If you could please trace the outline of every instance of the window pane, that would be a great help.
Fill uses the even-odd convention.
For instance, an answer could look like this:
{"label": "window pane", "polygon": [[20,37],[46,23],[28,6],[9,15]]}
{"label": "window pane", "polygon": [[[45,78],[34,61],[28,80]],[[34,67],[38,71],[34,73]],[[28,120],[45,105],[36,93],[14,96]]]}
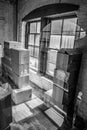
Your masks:
{"label": "window pane", "polygon": [[34,58],[35,57],[30,57],[30,67],[37,70],[38,68],[38,59]]}
{"label": "window pane", "polygon": [[50,37],[50,33],[48,32],[43,32],[41,37],[42,39],[42,41],[49,41]]}
{"label": "window pane", "polygon": [[48,62],[56,64],[57,51],[55,50],[49,50],[48,53],[48,60],[47,58]]}
{"label": "window pane", "polygon": [[50,42],[50,48],[54,48],[57,49],[55,48],[60,49],[60,40],[61,36],[55,35],[51,35]]}
{"label": "window pane", "polygon": [[34,48],[31,46],[28,47],[30,55],[31,56],[33,56],[33,52]]}
{"label": "window pane", "polygon": [[62,44],[61,48],[73,48],[74,44],[74,42],[75,36],[62,36]]}
{"label": "window pane", "polygon": [[30,33],[36,33],[36,22],[32,23],[30,23]]}
{"label": "window pane", "polygon": [[64,19],[63,30],[63,34],[71,35],[75,35],[76,27],[77,18],[74,18],[70,19]]}
{"label": "window pane", "polygon": [[35,45],[38,46],[39,46],[40,40],[40,35],[36,35],[35,40]]}
{"label": "window pane", "polygon": [[39,54],[39,48],[37,47],[35,47],[35,50],[34,57],[38,58]]}
{"label": "window pane", "polygon": [[34,35],[29,34],[31,35],[29,35],[29,40],[28,45],[34,45]]}
{"label": "window pane", "polygon": [[51,24],[51,34],[61,34],[62,22],[62,20],[53,20]]}
{"label": "window pane", "polygon": [[37,22],[37,33],[40,33],[40,29],[41,25],[40,27],[41,23],[39,22]]}
{"label": "window pane", "polygon": [[47,72],[48,74],[53,76],[54,74],[54,70],[56,66],[56,65],[48,62],[47,65]]}
{"label": "window pane", "polygon": [[51,27],[51,23],[48,23],[48,24],[44,26],[43,31],[48,32],[49,32]]}

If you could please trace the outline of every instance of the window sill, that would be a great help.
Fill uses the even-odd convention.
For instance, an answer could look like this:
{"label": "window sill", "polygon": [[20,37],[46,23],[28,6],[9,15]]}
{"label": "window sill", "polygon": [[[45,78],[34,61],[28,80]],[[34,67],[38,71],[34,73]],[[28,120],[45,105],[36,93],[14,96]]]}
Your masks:
{"label": "window sill", "polygon": [[33,67],[30,67],[30,71],[31,70],[37,73],[37,75],[42,76],[52,81],[53,83],[53,77],[52,76],[47,74],[39,73],[38,70]]}

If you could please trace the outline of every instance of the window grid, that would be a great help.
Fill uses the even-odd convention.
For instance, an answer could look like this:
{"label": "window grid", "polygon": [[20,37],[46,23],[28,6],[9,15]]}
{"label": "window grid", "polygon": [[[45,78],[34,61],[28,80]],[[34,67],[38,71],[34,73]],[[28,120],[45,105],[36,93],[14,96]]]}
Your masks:
{"label": "window grid", "polygon": [[[58,51],[60,48],[64,47],[64,48],[67,48],[68,46],[72,48],[74,47],[74,44],[75,44],[75,40],[79,39],[80,37],[83,37],[85,34],[84,30],[82,28],[78,26],[78,20],[76,16],[75,17],[64,17],[60,19],[57,19],[57,18],[56,19],[54,18],[54,19],[51,19],[49,18],[47,20],[49,19],[51,22],[48,22],[48,24],[46,23],[46,25],[48,25],[49,26],[49,23],[51,24],[50,26],[51,26],[51,28],[50,29],[48,29],[49,27],[47,29],[45,28],[45,30],[42,29],[40,33],[38,33],[37,28],[39,28],[37,27],[37,23],[38,21],[35,21],[36,22],[36,31],[34,33],[31,32],[31,33],[29,33],[29,35],[34,35],[34,45],[30,45],[30,44],[28,44],[28,47],[32,47],[34,49],[32,50],[33,51],[33,55],[30,56],[33,57],[33,58],[38,59],[38,50],[41,49],[41,50],[43,49],[47,51],[47,58],[44,59],[48,62],[46,62],[46,71],[45,74],[53,77],[53,74],[49,73],[49,70],[47,70],[47,69],[49,69],[49,67],[47,67],[47,65],[49,63],[52,64],[56,66],[56,62],[55,63],[50,60],[47,59],[50,57],[48,56],[50,52],[55,51],[55,52],[58,52]],[[52,28],[52,21],[54,21],[54,20],[61,20],[62,22],[61,22],[61,29],[60,30],[61,30],[61,32],[58,32],[58,34],[57,33],[53,33],[53,34],[51,33],[51,28]],[[73,21],[74,20],[74,24],[76,24],[73,30],[73,27],[71,27],[71,30],[70,30],[71,31],[69,35],[69,27],[67,32],[67,27],[66,26],[64,31],[64,20],[68,20],[69,19],[70,20],[71,19],[71,24]],[[59,36],[59,47],[58,48],[50,45],[51,44],[51,41],[52,39],[51,39],[53,35],[53,37]],[[40,35],[39,43],[40,43],[39,45],[36,45],[35,42],[36,42],[36,37],[38,37],[38,35]],[[42,43],[46,43],[48,45],[46,46],[45,44]],[[69,26],[67,25],[67,22],[65,21],[66,23],[65,25]],[[58,41],[58,37],[57,37],[57,41]],[[75,21],[74,18],[77,20]],[[73,46],[71,45],[72,42]],[[72,26],[74,26],[73,24]],[[66,36],[66,38],[64,36]],[[67,45],[66,43],[68,43]],[[42,45],[40,46],[40,44]],[[43,22],[43,21],[40,21]],[[69,42],[70,42],[70,45]],[[44,47],[43,47],[44,44]],[[27,30],[27,31],[29,31]],[[51,36],[49,37],[49,36]],[[38,39],[37,40],[38,41]],[[70,39],[72,39],[70,40]],[[40,48],[40,47],[42,47]],[[39,58],[41,60],[41,59]],[[42,66],[44,66],[42,65]],[[73,20],[72,19],[73,19]],[[64,44],[64,45],[63,45]],[[65,44],[66,44],[66,45]],[[36,55],[35,55],[36,54]],[[41,62],[40,62],[41,63]],[[44,68],[44,67],[43,68]]]}
{"label": "window grid", "polygon": [[[75,31],[75,32],[74,32],[69,35],[68,35],[69,31],[63,32],[64,24],[64,20],[66,20],[67,19],[68,21],[68,18],[64,18],[66,19],[61,19],[62,21],[61,22],[61,30],[60,28],[61,32],[57,34],[52,34],[51,32],[50,36],[50,40],[51,40],[51,37],[54,36],[60,36],[60,39],[59,43],[60,41],[59,46],[61,47],[57,48],[54,48],[50,47],[50,44],[48,50],[49,51],[50,51],[54,50],[58,52],[58,49],[62,48],[63,44],[63,40],[64,36],[68,36],[68,40],[69,40],[70,37],[69,36],[74,36],[74,37],[72,37],[73,39],[72,38],[73,42],[73,46],[74,48],[74,44],[75,38],[74,39],[75,36],[76,31],[76,27],[74,31]],[[46,72],[48,75],[54,76],[52,75],[54,75],[54,71],[53,73],[48,71],[50,71],[50,69],[48,66]],[[47,67],[48,65],[48,64],[52,64],[55,65],[56,68],[56,62],[55,60],[55,63],[52,63],[52,62],[48,60],[47,63]],[[52,21],[54,20],[51,20],[51,30],[52,28]],[[68,42],[69,47],[71,47],[72,48],[71,44],[70,46]],[[49,42],[51,45],[51,41],[50,41]],[[47,57],[49,57],[48,55]],[[75,16],[75,18],[76,18],[76,17]],[[71,19],[69,19],[69,20],[70,20]],[[74,33],[74,34],[73,35],[73,33]],[[67,48],[67,45],[66,46]],[[48,54],[49,56],[49,53]],[[59,20],[60,20],[60,19],[59,19]]]}
{"label": "window grid", "polygon": [[[35,23],[36,24],[36,29],[35,29],[35,32],[30,32],[30,27],[29,27],[29,39],[28,39],[28,48],[31,51],[30,48],[32,48],[33,54],[30,54],[30,58],[33,59],[31,62],[33,62],[31,63],[30,68],[33,68],[33,69],[38,70],[38,65],[37,65],[37,68],[33,65],[32,64],[36,64],[36,62],[35,63],[32,63],[37,60],[38,61],[38,56],[35,55],[36,50],[38,48],[38,54],[39,54],[39,45],[37,46],[35,42],[36,42],[36,37],[40,35],[40,32],[37,32],[37,23],[39,22],[40,23],[40,21],[31,22],[29,23],[29,26],[31,26],[32,23]],[[33,35],[34,38],[33,40],[34,40],[33,45],[31,45],[31,43],[29,42],[30,41],[30,36],[32,36]],[[40,40],[40,39],[39,39]],[[31,53],[31,52],[30,52]],[[37,64],[38,64],[38,63]],[[34,66],[34,67],[33,67]]]}

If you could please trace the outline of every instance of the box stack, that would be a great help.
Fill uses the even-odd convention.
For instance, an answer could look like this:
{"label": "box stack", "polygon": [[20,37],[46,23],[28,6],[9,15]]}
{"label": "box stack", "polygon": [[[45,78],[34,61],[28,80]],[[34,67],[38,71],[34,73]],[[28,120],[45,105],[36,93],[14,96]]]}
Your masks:
{"label": "box stack", "polygon": [[5,129],[10,125],[8,124],[12,122],[12,112],[11,99],[11,93],[4,89],[0,87],[0,130],[3,130]]}
{"label": "box stack", "polygon": [[78,73],[80,68],[81,56],[82,56],[81,53],[76,50],[67,49],[65,50],[64,49],[60,50],[57,54],[57,59],[56,68],[54,72],[54,77],[53,92],[52,96],[53,98],[53,102],[59,107],[65,111],[67,111],[67,104],[68,106],[70,102],[74,102],[74,100],[76,88],[78,77]]}
{"label": "box stack", "polygon": [[29,52],[28,50],[21,47],[21,43],[19,42],[14,41],[10,41],[8,42],[4,42],[4,57],[2,59],[2,76],[7,77],[9,77],[15,84],[18,88],[20,88],[24,86],[24,85],[28,85],[29,81]]}
{"label": "box stack", "polygon": [[19,42],[13,41],[7,41],[9,42],[4,42],[4,50],[3,48],[4,53],[4,57],[2,59],[2,76],[7,77],[9,76],[12,80],[13,78],[12,70],[11,59],[11,48],[17,48],[21,47],[21,44]]}
{"label": "box stack", "polygon": [[18,87],[19,88],[20,88],[29,84],[29,50],[21,48],[22,49],[11,49],[11,62],[12,66],[13,78],[14,82]]}

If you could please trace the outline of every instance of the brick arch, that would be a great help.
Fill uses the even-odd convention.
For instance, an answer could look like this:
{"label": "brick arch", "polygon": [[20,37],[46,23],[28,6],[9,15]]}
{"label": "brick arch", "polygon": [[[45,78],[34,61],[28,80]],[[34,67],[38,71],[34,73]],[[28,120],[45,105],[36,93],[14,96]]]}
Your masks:
{"label": "brick arch", "polygon": [[70,4],[63,3],[59,3],[57,4],[51,4],[40,7],[35,9],[25,16],[22,20],[23,21],[24,21],[35,18],[42,17],[49,15],[59,14],[67,12],[75,11],[78,10],[79,6],[78,5]]}

